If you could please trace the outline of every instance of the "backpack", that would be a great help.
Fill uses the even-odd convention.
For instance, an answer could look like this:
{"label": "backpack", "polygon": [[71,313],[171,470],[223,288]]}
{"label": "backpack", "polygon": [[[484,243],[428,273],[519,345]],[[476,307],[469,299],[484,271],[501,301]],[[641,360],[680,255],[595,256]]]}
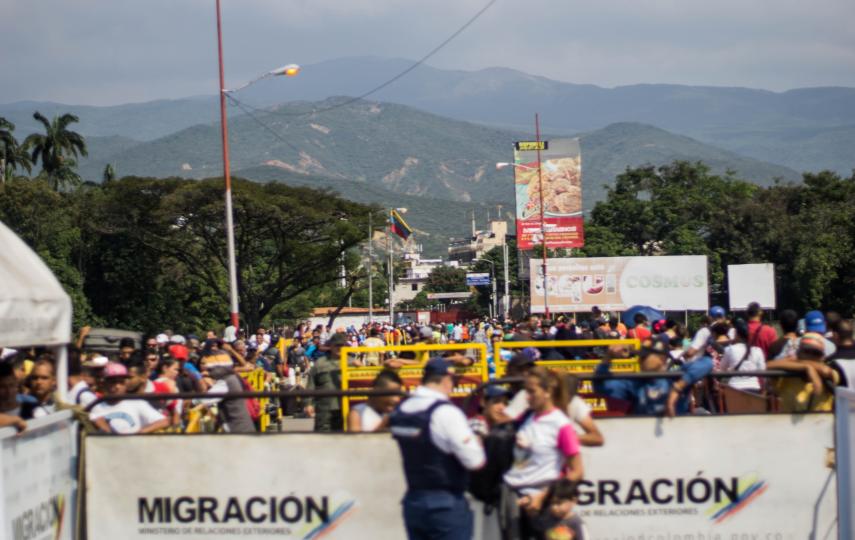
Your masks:
{"label": "backpack", "polygon": [[469,493],[478,500],[488,505],[497,506],[500,500],[504,474],[510,469],[514,462],[513,453],[516,442],[516,434],[524,422],[534,413],[530,409],[517,420],[495,426],[483,439],[484,448],[487,459],[484,467],[470,473],[470,479],[468,489]]}
{"label": "backpack", "polygon": [[[257,422],[260,418],[261,414],[261,409],[260,404],[257,398],[248,398],[243,400],[246,406],[248,412],[253,422]],[[245,378],[238,376],[238,378],[244,391],[253,392],[256,390],[251,387]]]}

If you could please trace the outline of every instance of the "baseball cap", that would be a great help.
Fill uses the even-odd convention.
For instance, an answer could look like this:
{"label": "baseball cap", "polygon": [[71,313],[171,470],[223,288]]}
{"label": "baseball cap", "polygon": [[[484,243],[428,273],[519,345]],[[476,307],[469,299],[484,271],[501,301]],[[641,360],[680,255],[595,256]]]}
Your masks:
{"label": "baseball cap", "polygon": [[522,368],[535,365],[535,359],[528,355],[523,352],[520,352],[513,355],[508,363],[508,367]]}
{"label": "baseball cap", "polygon": [[109,362],[103,370],[102,375],[105,378],[123,378],[128,377],[128,373],[127,369],[123,364],[116,362]]}
{"label": "baseball cap", "polygon": [[534,347],[525,347],[521,352],[528,357],[533,361],[537,361],[541,358],[541,354],[540,350]]}
{"label": "baseball cap", "polygon": [[327,340],[326,345],[331,346],[344,346],[349,344],[347,337],[344,333],[335,333]]}
{"label": "baseball cap", "polygon": [[453,364],[449,361],[441,357],[434,357],[429,360],[424,367],[423,376],[424,377],[435,375],[453,375],[454,373]]}
{"label": "baseball cap", "polygon": [[504,386],[500,385],[488,385],[484,390],[484,395],[485,399],[494,399],[500,397],[504,397],[509,395],[509,391]]}
{"label": "baseball cap", "polygon": [[179,344],[173,344],[168,349],[170,356],[178,360],[182,360],[186,361],[189,356],[189,351],[186,346]]}
{"label": "baseball cap", "polygon": [[165,344],[169,342],[169,338],[165,333],[161,333],[156,336],[156,342],[159,344]]}
{"label": "baseball cap", "polygon": [[709,311],[709,315],[714,318],[724,318],[726,314],[725,309],[721,306],[716,305],[716,306],[711,307]]}
{"label": "baseball cap", "polygon": [[88,368],[104,368],[109,362],[108,357],[101,355],[96,355],[91,357],[86,361],[82,364]]}
{"label": "baseball cap", "polygon": [[813,332],[808,332],[799,339],[798,348],[798,352],[803,352],[820,353],[824,355],[826,350],[824,337],[820,334]]}
{"label": "baseball cap", "polygon": [[184,336],[175,334],[171,338],[170,340],[172,344],[173,343],[182,345],[186,344],[186,340],[185,340]]}
{"label": "baseball cap", "polygon": [[420,329],[420,335],[422,339],[431,339],[433,336],[433,331],[431,327],[425,326]]}
{"label": "baseball cap", "polygon": [[815,310],[808,312],[805,316],[805,328],[807,332],[812,332],[825,333],[827,329],[825,318],[821,311]]}

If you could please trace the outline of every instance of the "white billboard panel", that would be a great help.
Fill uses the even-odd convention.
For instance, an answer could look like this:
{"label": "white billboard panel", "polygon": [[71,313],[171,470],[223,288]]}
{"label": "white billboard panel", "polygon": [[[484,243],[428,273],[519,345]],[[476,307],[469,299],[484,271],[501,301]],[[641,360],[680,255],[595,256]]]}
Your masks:
{"label": "white billboard panel", "polygon": [[758,302],[763,308],[776,309],[775,279],[774,264],[770,263],[756,264],[728,265],[728,284],[729,306],[731,310],[745,310],[750,302]]}
{"label": "white billboard panel", "polygon": [[[621,311],[635,305],[645,305],[664,310],[707,310],[709,306],[709,292],[706,256],[653,256],[647,257],[573,258],[557,258],[547,259],[547,299],[550,312],[567,312],[590,311],[595,305],[604,310]],[[543,275],[541,261],[534,259],[530,260],[531,312],[544,312]]]}

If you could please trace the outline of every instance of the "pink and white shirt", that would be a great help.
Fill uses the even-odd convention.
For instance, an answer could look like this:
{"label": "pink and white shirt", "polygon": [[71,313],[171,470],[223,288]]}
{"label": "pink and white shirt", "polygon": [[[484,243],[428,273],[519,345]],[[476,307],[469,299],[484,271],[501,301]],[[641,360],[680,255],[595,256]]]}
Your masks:
{"label": "pink and white shirt", "polygon": [[564,413],[555,408],[541,415],[533,414],[528,417],[518,430],[514,450],[514,463],[504,476],[505,483],[527,495],[542,491],[546,484],[561,477],[567,458],[580,453],[580,443],[572,423]]}

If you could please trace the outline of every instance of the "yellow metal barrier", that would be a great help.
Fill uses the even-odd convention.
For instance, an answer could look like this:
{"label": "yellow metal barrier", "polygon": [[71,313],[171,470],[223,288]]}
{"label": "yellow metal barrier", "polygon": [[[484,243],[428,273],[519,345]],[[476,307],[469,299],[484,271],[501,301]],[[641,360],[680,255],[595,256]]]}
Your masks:
{"label": "yellow metal barrier", "polygon": [[[422,377],[424,365],[432,352],[459,351],[476,351],[479,357],[472,366],[457,367],[456,374],[461,377],[452,394],[452,399],[459,400],[469,395],[479,384],[488,380],[487,347],[482,343],[462,343],[458,344],[432,344],[400,345],[376,347],[358,347],[346,346],[341,349],[340,365],[342,381],[342,388],[346,390],[352,387],[351,382],[359,382],[361,388],[369,386],[379,372],[386,368],[382,365],[376,366],[351,366],[347,358],[353,355],[360,355],[364,353],[415,352],[419,363],[395,369],[404,382],[407,392],[417,386]],[[344,397],[342,401],[342,413],[346,430],[351,398],[359,402],[364,399]]]}
{"label": "yellow metal barrier", "polygon": [[[606,347],[613,345],[625,345],[636,349],[640,348],[640,341],[636,339],[604,339],[600,340],[529,341],[501,341],[493,344],[494,348],[494,361],[496,368],[496,377],[503,377],[506,372],[506,363],[501,358],[501,350],[506,349],[521,349],[531,347],[539,349],[546,348],[573,348]],[[556,371],[574,374],[581,373],[592,373],[601,360],[595,359],[571,360],[540,360],[535,363]],[[583,380],[578,393],[585,399],[595,412],[603,412],[607,411],[606,401],[602,398],[592,397],[585,397],[593,393],[592,382]],[[639,372],[638,357],[611,360],[611,372]]]}

